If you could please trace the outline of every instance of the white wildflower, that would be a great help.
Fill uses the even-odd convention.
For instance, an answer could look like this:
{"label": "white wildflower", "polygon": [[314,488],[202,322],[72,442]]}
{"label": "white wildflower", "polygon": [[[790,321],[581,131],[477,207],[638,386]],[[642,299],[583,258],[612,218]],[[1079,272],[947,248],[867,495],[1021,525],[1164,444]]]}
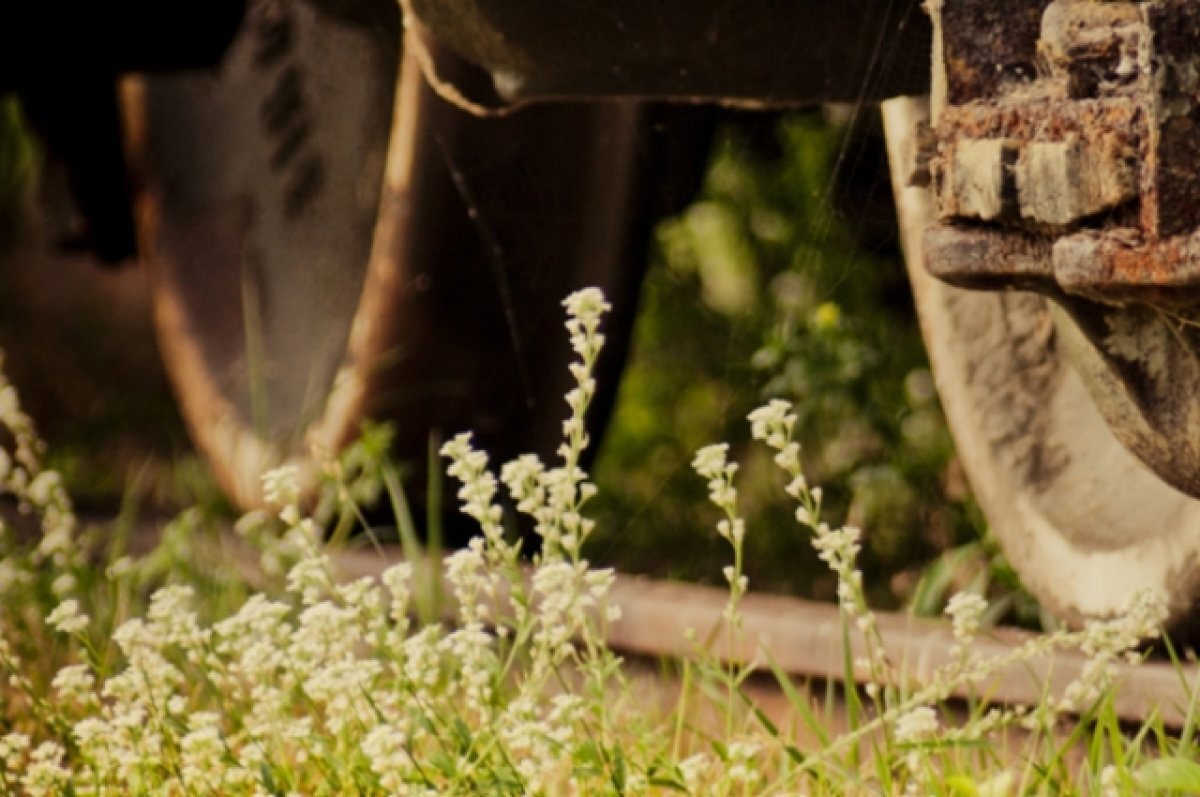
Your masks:
{"label": "white wildflower", "polygon": [[403,730],[393,725],[384,723],[377,725],[368,732],[361,743],[362,750],[370,763],[371,769],[380,777],[380,784],[387,793],[398,794],[407,793],[407,776],[413,765],[408,749],[408,738]]}
{"label": "white wildflower", "polygon": [[22,782],[29,797],[56,796],[66,792],[65,787],[69,780],[71,773],[62,763],[66,752],[62,746],[52,741],[47,741],[40,744],[32,751]]}
{"label": "white wildflower", "polygon": [[196,712],[188,718],[189,731],[180,739],[181,775],[191,790],[219,791],[225,780],[225,744],[220,729],[220,716],[214,712]]}
{"label": "white wildflower", "polygon": [[332,588],[332,581],[329,575],[331,564],[327,554],[317,554],[303,557],[294,564],[287,574],[287,591],[300,597],[304,605],[311,606],[321,599]]}
{"label": "white wildflower", "polygon": [[836,530],[830,530],[826,524],[822,523],[817,527],[813,545],[819,553],[819,557],[833,569],[839,572],[853,566],[861,547],[861,532],[857,527],[846,526]]}
{"label": "white wildflower", "polygon": [[605,313],[611,310],[611,306],[605,299],[603,292],[599,288],[589,287],[574,292],[561,302],[570,317],[578,319],[585,322],[597,320]]}
{"label": "white wildflower", "polygon": [[784,399],[773,399],[768,404],[753,411],[747,416],[751,424],[751,431],[754,439],[766,442],[769,447],[783,451],[790,441],[797,416],[791,412],[792,404]]}
{"label": "white wildflower", "polygon": [[754,742],[738,740],[728,744],[727,749],[729,764],[726,774],[727,779],[733,783],[745,785],[752,785],[761,779],[760,767],[756,760],[761,753],[761,746]]}
{"label": "white wildflower", "polygon": [[688,791],[692,793],[701,793],[702,788],[710,778],[715,763],[712,757],[705,753],[697,753],[680,762],[679,768]]}
{"label": "white wildflower", "polygon": [[58,605],[45,619],[48,625],[61,633],[69,634],[82,633],[88,626],[90,621],[86,614],[81,612],[77,599],[67,599]]}
{"label": "white wildflower", "polygon": [[265,473],[262,477],[263,495],[266,502],[282,509],[297,503],[299,496],[299,488],[298,483],[299,469],[294,463],[275,468]]}
{"label": "white wildflower", "polygon": [[31,747],[31,740],[26,734],[18,732],[10,732],[0,737],[0,770],[13,771],[17,770],[20,762]]}
{"label": "white wildflower", "polygon": [[787,442],[775,455],[773,459],[776,465],[786,471],[791,472],[798,472],[800,469],[800,447],[799,443],[793,442]]}
{"label": "white wildflower", "polygon": [[67,665],[57,672],[52,682],[52,688],[60,701],[67,702],[75,700],[84,700],[90,697],[95,686],[95,679],[89,666],[84,664]]}
{"label": "white wildflower", "polygon": [[322,664],[313,670],[302,685],[305,694],[318,706],[322,707],[326,725],[331,733],[338,737],[347,727],[364,725],[372,721],[374,714],[370,698],[376,680],[382,672],[382,663],[373,659],[365,660],[346,655],[338,659]]}
{"label": "white wildflower", "polygon": [[914,744],[926,741],[935,736],[939,727],[937,715],[933,708],[926,706],[919,706],[909,710],[898,718],[895,723],[895,739],[900,744]]}
{"label": "white wildflower", "polygon": [[51,583],[51,592],[58,597],[62,597],[70,594],[76,592],[78,586],[78,582],[74,574],[68,571],[58,574]]}
{"label": "white wildflower", "polygon": [[0,389],[0,423],[14,427],[18,427],[24,425],[24,415],[20,409],[20,404],[16,390],[10,385],[2,385]]}
{"label": "white wildflower", "polygon": [[388,567],[381,575],[381,581],[391,597],[389,612],[389,619],[399,627],[406,629],[408,625],[408,611],[412,593],[413,567],[411,563],[403,562]]}
{"label": "white wildflower", "polygon": [[[807,481],[803,474],[797,473],[785,489],[786,493],[795,500],[799,500],[806,492],[808,488]],[[807,519],[800,521],[808,526]]]}
{"label": "white wildflower", "polygon": [[195,650],[207,641],[209,634],[200,628],[198,617],[193,609],[194,589],[187,585],[169,585],[158,590],[151,596],[146,618],[151,631],[165,644],[175,644],[187,649]]}
{"label": "white wildflower", "polygon": [[987,601],[981,596],[975,593],[956,593],[948,602],[945,612],[951,619],[953,634],[958,643],[965,645],[970,643],[978,633],[982,616],[987,608]]}
{"label": "white wildflower", "polygon": [[1119,797],[1122,793],[1120,771],[1115,765],[1107,765],[1101,771],[1099,779],[1100,783],[1099,797]]}
{"label": "white wildflower", "polygon": [[706,446],[697,451],[692,463],[692,467],[698,474],[707,479],[715,479],[722,475],[726,466],[727,454],[729,448],[728,444],[720,443]]}
{"label": "white wildflower", "polygon": [[46,470],[35,476],[26,489],[26,499],[39,506],[44,506],[50,503],[62,490],[62,480],[59,474],[54,471]]}
{"label": "white wildflower", "polygon": [[517,510],[526,514],[532,514],[544,505],[546,492],[541,478],[546,468],[535,454],[525,454],[505,464],[501,471],[501,480],[508,488],[511,496],[517,503]]}
{"label": "white wildflower", "polygon": [[718,534],[724,539],[736,546],[740,546],[744,540],[745,534],[745,521],[741,518],[735,518],[731,519],[723,519],[718,522],[717,527]]}

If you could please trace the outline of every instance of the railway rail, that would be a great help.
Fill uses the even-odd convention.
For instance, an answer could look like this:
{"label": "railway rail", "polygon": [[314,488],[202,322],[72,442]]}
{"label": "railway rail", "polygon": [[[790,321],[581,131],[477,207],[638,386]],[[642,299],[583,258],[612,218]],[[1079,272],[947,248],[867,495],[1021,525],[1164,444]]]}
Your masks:
{"label": "railway rail", "polygon": [[[713,652],[724,662],[762,662],[761,670],[769,676],[764,650],[785,673],[797,680],[846,683],[843,625],[838,606],[783,596],[750,593],[742,601],[743,629],[732,649],[717,644]],[[695,642],[723,629],[727,592],[720,588],[618,574],[608,602],[621,608],[622,620],[608,625],[607,642],[614,651],[633,658],[675,659],[695,651]],[[1114,710],[1122,720],[1141,723],[1157,711],[1166,727],[1183,727],[1195,702],[1200,666],[1151,660],[1136,665],[1118,664],[1121,687],[1114,694]],[[1014,706],[1039,704],[1046,693],[1059,694],[1080,675],[1089,659],[1077,651],[1058,651],[1004,666],[982,683],[969,687],[975,695],[987,695],[991,703]],[[951,664],[954,639],[948,622],[892,612],[879,612],[878,624],[890,661],[915,682],[928,682],[939,668]],[[984,630],[972,645],[975,652],[990,660],[1000,660],[1037,637],[1036,633],[1010,628]],[[335,558],[340,576],[350,579],[377,575],[400,558],[399,551],[382,556],[374,550],[345,551]],[[860,634],[850,634],[851,656],[856,662],[867,653]],[[852,678],[861,685],[868,681],[869,671],[856,668]],[[963,684],[951,696],[966,699],[972,696]],[[759,683],[758,695],[769,692]]]}

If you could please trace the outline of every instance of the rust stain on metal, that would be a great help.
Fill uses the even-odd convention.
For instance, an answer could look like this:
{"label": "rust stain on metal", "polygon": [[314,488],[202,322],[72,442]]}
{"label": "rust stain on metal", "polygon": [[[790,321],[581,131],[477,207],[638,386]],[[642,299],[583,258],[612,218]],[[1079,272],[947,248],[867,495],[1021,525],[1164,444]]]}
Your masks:
{"label": "rust stain on metal", "polygon": [[948,100],[954,106],[994,95],[1006,83],[1025,81],[1034,78],[1036,71],[1037,47],[1041,25],[1041,17],[1050,0],[945,0],[941,10],[944,37],[943,44],[947,76]]}
{"label": "rust stain on metal", "polygon": [[1145,25],[1153,47],[1149,48],[1144,66],[1155,89],[1155,128],[1152,133],[1153,146],[1144,165],[1143,192],[1150,199],[1143,211],[1143,227],[1155,237],[1187,234],[1200,226],[1200,109],[1196,106],[1200,95],[1200,6],[1192,0],[1161,0],[1144,5]]}
{"label": "rust stain on metal", "polygon": [[[1200,247],[1195,236],[1200,228],[1200,5],[1192,0],[1093,3],[1068,0],[945,0],[941,10],[948,101],[936,129],[937,150],[929,165],[939,223],[959,227],[986,226],[1001,233],[973,240],[972,248],[979,260],[968,269],[973,283],[999,286],[1041,275],[1047,282],[1043,289],[1132,298],[1156,295],[1166,286],[1200,287]],[[1046,264],[1031,269],[1026,261],[1027,246],[1003,243],[1003,235],[1044,237]],[[960,266],[930,262],[931,272],[956,280],[965,272]],[[953,246],[930,249],[930,258],[950,256]],[[1080,252],[1098,260],[1084,264]]]}
{"label": "rust stain on metal", "polygon": [[1200,294],[1200,236],[1174,237],[1152,242],[1144,242],[1135,228],[1105,232],[1085,231],[1060,239],[1054,243],[1052,255],[1054,282],[1066,292],[1102,300],[1119,300],[1128,296],[1130,288],[1136,289],[1139,299],[1158,305],[1192,305]]}
{"label": "rust stain on metal", "polygon": [[976,104],[947,107],[941,117],[937,133],[944,145],[952,146],[959,138],[980,138],[1003,137],[1031,141],[1060,141],[1070,134],[1090,138],[1117,133],[1133,141],[1145,133],[1144,108],[1128,98],[1112,98],[1088,100],[1067,104],[1045,97],[995,105]]}
{"label": "rust stain on metal", "polygon": [[1063,78],[1067,95],[1075,100],[1116,93],[1133,93],[1144,88],[1146,75],[1136,67],[1144,35],[1139,4],[1132,2],[1070,3],[1055,3],[1047,8],[1043,16],[1039,54],[1055,73]]}

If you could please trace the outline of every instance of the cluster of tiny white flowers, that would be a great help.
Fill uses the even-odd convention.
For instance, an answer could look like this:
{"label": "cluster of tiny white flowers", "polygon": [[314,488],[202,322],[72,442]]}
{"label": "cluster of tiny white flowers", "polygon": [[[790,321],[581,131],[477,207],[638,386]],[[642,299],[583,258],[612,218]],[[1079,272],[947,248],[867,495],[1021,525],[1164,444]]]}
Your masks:
{"label": "cluster of tiny white flowers", "polygon": [[282,519],[289,525],[293,525],[299,521],[298,504],[300,498],[298,481],[299,475],[298,465],[288,464],[267,471],[262,477],[262,484],[263,496],[266,503],[280,508]]}
{"label": "cluster of tiny white flowers", "polygon": [[961,592],[953,595],[948,602],[944,612],[951,620],[952,633],[955,641],[949,653],[954,660],[954,666],[961,673],[969,672],[973,664],[973,655],[971,649],[971,644],[979,633],[983,616],[988,606],[987,600],[977,593]]}
{"label": "cluster of tiny white flowers", "polygon": [[442,446],[441,455],[449,460],[447,474],[461,483],[457,496],[461,500],[460,511],[478,523],[491,549],[497,551],[506,551],[508,544],[504,539],[503,510],[495,502],[497,491],[497,480],[489,469],[489,459],[487,454],[472,447],[472,433],[466,432],[457,435]]}
{"label": "cluster of tiny white flowers", "polygon": [[89,666],[82,664],[66,665],[58,671],[54,677],[51,686],[56,698],[63,703],[75,701],[87,702],[92,698],[95,685],[95,679]]}
{"label": "cluster of tiny white flowers", "polygon": [[21,732],[13,731],[0,736],[0,786],[3,786],[5,794],[15,794],[20,781],[20,774],[22,770],[31,745],[29,736]]}
{"label": "cluster of tiny white flowers", "polygon": [[68,634],[76,634],[86,630],[90,622],[88,617],[81,612],[78,600],[72,598],[63,601],[45,618],[46,624],[57,631]]}
{"label": "cluster of tiny white flowers", "polygon": [[382,788],[389,794],[407,794],[408,779],[414,764],[408,749],[408,735],[403,729],[387,723],[378,725],[365,735],[362,744],[362,750],[369,761],[372,771],[379,777]]}
{"label": "cluster of tiny white flowers", "polygon": [[1111,688],[1118,673],[1117,662],[1124,657],[1134,664],[1138,659],[1136,648],[1144,640],[1156,637],[1167,615],[1166,601],[1161,595],[1151,590],[1140,590],[1132,596],[1125,612],[1117,618],[1102,621],[1096,620],[1086,623],[1080,644],[1080,650],[1089,657],[1078,677],[1067,686],[1057,707],[1058,711],[1075,711],[1084,709],[1097,701],[1103,693]]}
{"label": "cluster of tiny white flowers", "polygon": [[751,426],[752,438],[763,441],[776,452],[776,464],[786,470],[799,469],[799,444],[792,440],[797,417],[792,412],[792,405],[787,400],[773,399],[763,406],[751,412],[748,416]]}
{"label": "cluster of tiny white flowers", "polygon": [[962,645],[969,645],[978,633],[982,616],[987,608],[987,601],[980,594],[963,592],[952,596],[945,609],[945,614],[951,618],[953,635],[958,643]]}
{"label": "cluster of tiny white flowers", "polygon": [[[611,308],[597,288],[585,288],[571,294],[563,303],[568,315],[566,324],[572,349],[580,359],[568,366],[576,384],[565,397],[570,412],[563,424],[563,441],[557,452],[562,459],[562,466],[547,468],[535,454],[525,454],[502,466],[500,476],[519,512],[534,518],[534,532],[542,539],[542,556],[549,559],[564,555],[577,563],[584,542],[594,529],[594,522],[582,514],[583,507],[597,492],[580,465],[581,457],[591,442],[586,429],[586,414],[597,388],[593,374],[596,362],[606,340],[598,329],[603,315]],[[458,495],[463,501],[463,511],[480,523],[490,544],[502,533],[500,508],[493,504],[497,481],[487,468],[487,455],[470,449],[470,435],[460,435],[443,447],[442,454],[452,462],[448,472],[463,483]]]}
{"label": "cluster of tiny white flowers", "polygon": [[66,752],[61,745],[53,741],[45,741],[38,745],[30,754],[21,783],[29,797],[55,797],[65,792],[71,773],[63,764]]}
{"label": "cluster of tiny white flowers", "polygon": [[725,775],[728,784],[748,787],[758,783],[762,776],[762,768],[758,758],[762,752],[762,745],[756,741],[746,740],[737,740],[727,744],[728,766]]}
{"label": "cluster of tiny white flowers", "polygon": [[905,711],[895,720],[894,729],[895,742],[902,748],[910,748],[904,755],[904,762],[912,777],[908,785],[909,789],[914,791],[919,788],[921,775],[921,764],[925,757],[921,744],[930,741],[938,735],[940,727],[936,711],[932,707],[924,705],[918,705]]}
{"label": "cluster of tiny white flowers", "polygon": [[895,737],[897,742],[901,744],[914,744],[929,740],[937,734],[939,727],[936,711],[928,706],[917,706],[904,713],[895,723]]}
{"label": "cluster of tiny white flowers", "polygon": [[690,793],[701,793],[702,786],[712,777],[712,773],[718,764],[708,753],[697,753],[680,762],[678,766],[682,776],[684,784]]}
{"label": "cluster of tiny white flowers", "polygon": [[702,477],[708,480],[709,498],[715,505],[728,512],[736,512],[737,494],[733,479],[739,468],[738,463],[728,461],[728,444],[709,444],[697,451],[692,463],[693,469]]}
{"label": "cluster of tiny white flowers", "polygon": [[1118,767],[1111,765],[1107,765],[1101,771],[1099,779],[1100,783],[1100,787],[1098,797],[1120,797],[1123,793],[1121,781],[1121,773]]}

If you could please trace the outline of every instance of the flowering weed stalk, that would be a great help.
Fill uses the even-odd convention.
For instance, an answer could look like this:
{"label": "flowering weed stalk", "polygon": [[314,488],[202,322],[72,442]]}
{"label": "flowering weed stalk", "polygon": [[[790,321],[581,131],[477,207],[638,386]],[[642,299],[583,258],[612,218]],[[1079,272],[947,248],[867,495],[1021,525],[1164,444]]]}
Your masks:
{"label": "flowering weed stalk", "polygon": [[698,451],[692,463],[693,470],[708,481],[709,500],[720,509],[723,515],[716,525],[718,534],[729,543],[733,554],[733,563],[724,568],[723,575],[728,585],[729,595],[723,614],[727,644],[727,663],[723,676],[726,687],[725,733],[727,737],[732,736],[738,686],[753,665],[737,666],[734,652],[744,624],[739,605],[748,589],[748,578],[743,573],[744,561],[743,557],[745,530],[745,521],[738,513],[736,488],[733,480],[739,468],[737,463],[728,461],[728,444],[721,443],[708,445]]}
{"label": "flowering weed stalk", "polygon": [[[1004,657],[985,659],[970,651],[988,603],[980,595],[965,593],[952,596],[946,610],[955,640],[952,663],[938,671],[928,683],[914,687],[902,681],[888,656],[875,615],[867,605],[862,576],[855,563],[861,547],[861,531],[853,527],[832,528],[820,518],[822,489],[809,485],[801,469],[799,445],[791,439],[796,419],[789,402],[776,398],[748,415],[753,437],[774,450],[774,462],[789,478],[784,491],[799,504],[795,519],[812,533],[812,544],[838,579],[837,595],[843,614],[865,638],[870,679],[866,687],[876,706],[876,717],[828,744],[794,770],[795,777],[816,770],[842,751],[852,750],[872,734],[883,734],[885,751],[902,752],[894,758],[897,781],[909,793],[927,793],[943,780],[945,760],[935,766],[928,753],[932,750],[945,750],[986,736],[1017,722],[1033,732],[1051,732],[1062,712],[1086,712],[1112,691],[1118,658],[1136,659],[1136,649],[1143,641],[1156,637],[1166,616],[1165,597],[1145,590],[1134,596],[1125,615],[1110,621],[1090,621],[1082,631],[1063,630],[1031,640]],[[957,729],[943,729],[935,707],[947,700],[958,685],[983,683],[990,676],[1014,664],[1031,661],[1057,649],[1079,649],[1090,657],[1080,677],[1056,700],[1050,697],[1031,710],[991,711]],[[723,464],[724,450],[720,451],[726,484],[709,483],[715,502],[719,495],[737,495],[731,483],[736,466]],[[711,479],[717,450],[710,446],[697,455],[697,471]],[[847,666],[846,684],[854,684],[853,664]]]}

